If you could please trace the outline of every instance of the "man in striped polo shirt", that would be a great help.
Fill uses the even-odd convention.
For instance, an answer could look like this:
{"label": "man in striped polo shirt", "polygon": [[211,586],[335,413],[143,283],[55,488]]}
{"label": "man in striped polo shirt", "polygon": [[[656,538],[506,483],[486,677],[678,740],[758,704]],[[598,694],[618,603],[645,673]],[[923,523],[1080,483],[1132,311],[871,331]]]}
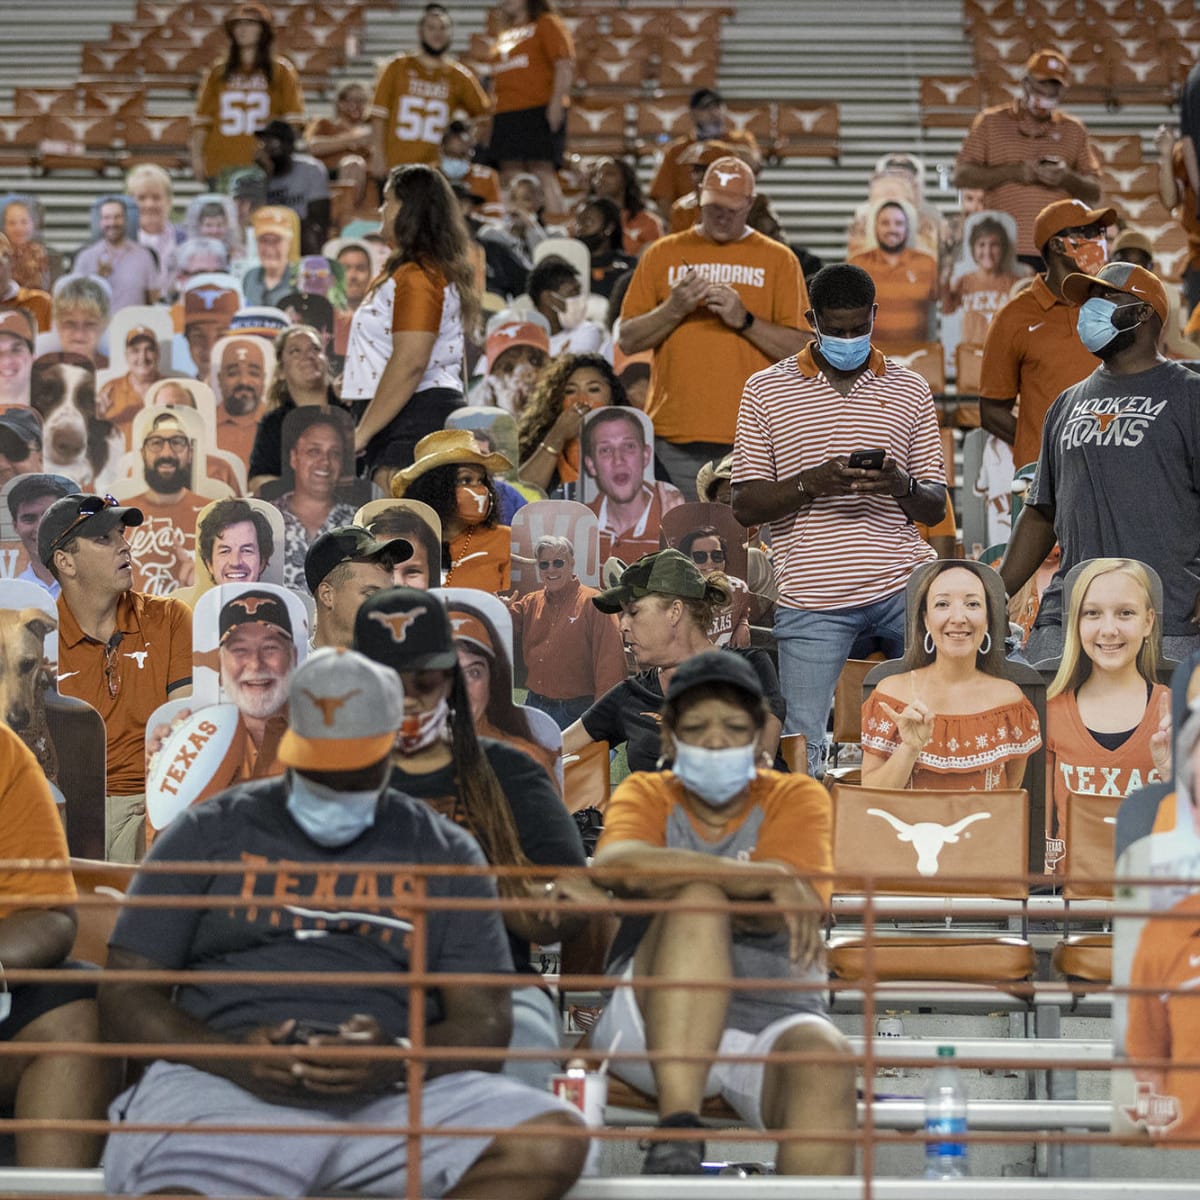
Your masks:
{"label": "man in striped polo shirt", "polygon": [[[744,389],[735,432],[732,506],[743,525],[771,524],[773,555],[780,592],[775,625],[781,681],[788,707],[785,732],[806,735],[810,773],[817,776],[823,759],[826,725],[836,681],[859,636],[880,638],[889,657],[899,657],[904,650],[905,585],[912,570],[935,555],[912,523],[936,524],[946,512],[945,472],[931,389],[920,376],[885,359],[870,343],[876,309],[874,284],[865,270],[840,264],[819,271],[810,288],[812,307],[806,315],[818,339],[799,353],[751,376]],[[870,465],[857,466],[862,451]]]}
{"label": "man in striped polo shirt", "polygon": [[1040,247],[1035,244],[1034,227],[1038,213],[1053,201],[1074,198],[1093,206],[1101,199],[1100,164],[1084,123],[1058,109],[1061,96],[1067,85],[1069,68],[1064,56],[1055,49],[1043,49],[1032,55],[1027,64],[1021,93],[1013,102],[984,110],[976,117],[957,155],[954,176],[955,187],[986,189],[985,207],[1011,213],[1018,225],[1017,251],[1019,258],[1039,272],[1044,270]]}

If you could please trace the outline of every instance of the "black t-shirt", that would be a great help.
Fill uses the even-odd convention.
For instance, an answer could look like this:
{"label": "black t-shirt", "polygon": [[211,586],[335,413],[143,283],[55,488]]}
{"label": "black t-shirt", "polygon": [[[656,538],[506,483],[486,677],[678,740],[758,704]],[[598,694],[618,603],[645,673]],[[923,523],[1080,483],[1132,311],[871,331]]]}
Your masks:
{"label": "black t-shirt", "polygon": [[[518,839],[524,853],[531,863],[541,866],[584,866],[586,859],[577,826],[558,795],[546,770],[526,753],[498,740],[480,737],[479,741],[508,801]],[[452,805],[456,795],[454,769],[452,764],[435,772],[419,775],[410,774],[395,765],[390,780],[391,786],[413,796]],[[530,943],[509,931],[509,939],[517,971],[530,971]]]}
{"label": "black t-shirt", "polygon": [[[284,418],[298,407],[289,396],[281,405],[268,411],[259,421],[248,465],[248,479],[262,475],[282,477],[282,435]],[[331,389],[328,394],[329,404],[344,407]]]}
{"label": "black t-shirt", "polygon": [[[664,700],[657,669],[627,678],[613,687],[584,713],[581,720],[590,738],[595,741],[606,741],[614,748],[626,742],[630,771],[655,771],[662,753],[660,723],[660,713]],[[782,722],[787,711],[773,662],[765,651],[753,648],[740,649],[724,647],[723,652],[739,654],[749,663],[760,680],[769,709]]]}
{"label": "black t-shirt", "polygon": [[[178,990],[177,1002],[187,1012],[219,1032],[236,1033],[294,1018],[339,1024],[357,1012],[372,1015],[389,1036],[403,1036],[408,1029],[408,995],[404,987],[282,986],[203,983],[205,971],[407,972],[413,915],[402,898],[410,883],[403,869],[371,875],[338,870],[338,863],[374,863],[483,865],[483,856],[473,839],[424,805],[389,788],[379,800],[374,825],[347,846],[328,848],[310,840],[287,812],[288,776],[245,783],[183,812],[155,841],[146,863],[196,862],[243,863],[242,872],[215,875],[138,873],[130,889],[132,895],[247,897],[289,901],[284,907],[125,908],[109,942],[169,968],[192,970],[197,980]],[[428,969],[439,973],[510,972],[511,960],[500,915],[494,911],[430,912],[427,917]],[[428,879],[429,895],[494,899],[497,889],[488,877],[446,877]],[[312,863],[312,870],[272,867],[280,861]],[[431,996],[430,1021],[438,1019],[438,1002]],[[396,900],[387,907],[371,906],[369,900]]]}

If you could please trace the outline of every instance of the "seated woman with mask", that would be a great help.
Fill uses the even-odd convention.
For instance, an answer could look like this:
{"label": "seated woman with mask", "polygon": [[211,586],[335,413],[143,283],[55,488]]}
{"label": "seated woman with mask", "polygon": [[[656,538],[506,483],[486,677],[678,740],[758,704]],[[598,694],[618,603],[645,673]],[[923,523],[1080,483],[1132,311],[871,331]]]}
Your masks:
{"label": "seated woman with mask", "polygon": [[1028,757],[1041,745],[1040,723],[1034,707],[1015,683],[1002,677],[1003,643],[992,636],[993,618],[982,572],[991,569],[963,561],[942,561],[928,567],[911,607],[904,663],[910,669],[882,679],[862,707],[863,785],[874,787],[949,790],[994,790],[1021,787]]}
{"label": "seated woman with mask", "polygon": [[[699,1128],[702,1098],[721,1095],[749,1125],[772,1131],[803,1131],[805,1140],[781,1139],[776,1165],[779,1174],[848,1174],[854,1167],[853,1143],[811,1136],[852,1131],[856,1120],[854,1071],[846,1041],[825,1015],[822,915],[832,889],[832,815],[829,795],[814,779],[759,769],[767,710],[756,673],[737,654],[707,650],[679,666],[668,685],[661,726],[663,753],[675,761],[671,772],[632,775],[613,793],[592,868],[600,883],[622,898],[671,900],[659,915],[623,917],[604,972],[622,977],[592,1033],[594,1049],[704,1055],[700,1061],[616,1059],[612,1073],[657,1099],[660,1129]],[[704,1145],[701,1141],[655,1140],[652,1133],[642,1174],[701,1174]],[[833,1056],[824,1063],[752,1062],[737,1058],[786,1051]],[[739,989],[738,980],[763,977],[797,984],[788,990]],[[762,912],[732,917],[720,907],[726,902],[764,901]],[[636,989],[638,978],[712,986]]]}

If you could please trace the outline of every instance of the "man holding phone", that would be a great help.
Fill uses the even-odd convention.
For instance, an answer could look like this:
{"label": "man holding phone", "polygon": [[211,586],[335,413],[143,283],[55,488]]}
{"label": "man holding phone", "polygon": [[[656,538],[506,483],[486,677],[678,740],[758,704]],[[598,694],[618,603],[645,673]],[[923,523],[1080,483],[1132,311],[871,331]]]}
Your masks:
{"label": "man holding phone", "polygon": [[1045,269],[1033,230],[1038,213],[1053,201],[1076,198],[1093,207],[1101,196],[1100,163],[1083,122],[1058,108],[1068,83],[1069,65],[1060,51],[1048,48],[1034,53],[1026,64],[1021,93],[1013,102],[986,109],[977,115],[957,155],[953,181],[956,187],[985,189],[985,207],[1011,213],[1018,225],[1017,253],[1020,260],[1039,272]]}
{"label": "man holding phone", "polygon": [[[137,875],[133,895],[212,900],[211,906],[124,909],[112,936],[107,967],[118,974],[100,987],[101,1025],[110,1040],[171,1046],[109,1110],[116,1122],[171,1124],[169,1134],[116,1133],[105,1150],[106,1189],[121,1194],[406,1194],[408,1139],[354,1134],[357,1126],[402,1127],[408,1123],[409,988],[397,984],[358,986],[342,982],[346,972],[398,977],[410,972],[505,975],[513,964],[491,877],[467,874],[432,876],[425,885],[431,898],[483,901],[470,911],[415,911],[410,864],[480,867],[486,863],[474,840],[425,804],[387,787],[392,744],[405,712],[400,676],[350,650],[321,649],[309,656],[290,678],[288,728],[278,749],[288,775],[241,784],[185,812],[157,838],[146,862],[165,869]],[[500,1058],[429,1060],[421,1092],[420,1123],[428,1127],[496,1128],[496,1138],[434,1134],[421,1141],[421,1195],[505,1195],[504,1180],[521,1179],[521,1196],[556,1200],[570,1188],[582,1167],[587,1142],[545,1133],[547,1127],[575,1127],[578,1113],[553,1096],[499,1074]],[[499,1049],[510,1043],[510,991],[449,983],[423,994],[424,1039],[429,1046]],[[122,979],[121,971],[187,970],[192,980],[178,989]],[[205,1051],[230,1046],[293,1048],[290,1053],[224,1058]],[[232,873],[192,874],[170,866],[197,862],[242,866]],[[271,984],[273,973],[312,972],[330,982]],[[240,1126],[245,1134],[230,1139],[206,1126]],[[359,1048],[361,1055],[323,1056],[328,1047]],[[215,972],[245,973],[238,982],[211,982]],[[292,1127],[293,1134],[254,1132],[256,1126]],[[429,947],[423,962],[411,956],[414,942]],[[537,1122],[539,1136],[521,1135],[522,1126]]]}
{"label": "man holding phone", "polygon": [[770,523],[779,590],[775,630],[782,688],[788,707],[785,732],[806,735],[810,773],[818,777],[824,756],[826,723],[837,679],[859,636],[880,637],[890,657],[900,657],[904,650],[905,587],[912,570],[935,555],[913,523],[936,524],[946,512],[945,470],[932,394],[923,378],[887,359],[870,343],[876,310],[874,283],[862,268],[844,264],[824,268],[812,281],[809,319],[818,339],[800,353],[750,377],[743,392],[734,445],[732,507],[743,526]]}

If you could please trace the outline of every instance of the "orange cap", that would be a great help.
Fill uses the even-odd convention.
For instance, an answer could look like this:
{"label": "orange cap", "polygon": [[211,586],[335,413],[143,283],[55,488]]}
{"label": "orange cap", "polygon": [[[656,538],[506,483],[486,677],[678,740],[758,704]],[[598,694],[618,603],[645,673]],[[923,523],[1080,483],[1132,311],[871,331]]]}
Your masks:
{"label": "orange cap", "polygon": [[1153,273],[1139,266],[1124,262],[1107,263],[1096,275],[1077,273],[1067,276],[1062,285],[1063,296],[1074,304],[1082,304],[1092,286],[1098,286],[1132,295],[1150,304],[1162,321],[1166,322],[1169,311],[1169,302],[1165,286]]}
{"label": "orange cap", "polygon": [[1099,222],[1106,226],[1116,222],[1116,213],[1112,208],[1090,209],[1082,201],[1075,199],[1065,199],[1052,203],[1041,210],[1035,221],[1034,240],[1039,252],[1044,248],[1049,239],[1067,229],[1086,226]]}
{"label": "orange cap", "polygon": [[1025,75],[1037,81],[1053,81],[1065,85],[1069,80],[1069,65],[1064,55],[1055,48],[1044,48],[1034,53],[1028,60],[1025,67]]}
{"label": "orange cap", "polygon": [[731,156],[726,156],[718,159],[709,166],[705,174],[701,189],[700,205],[714,204],[729,209],[740,209],[748,206],[755,193],[755,182],[753,173],[747,165],[739,159]]}

